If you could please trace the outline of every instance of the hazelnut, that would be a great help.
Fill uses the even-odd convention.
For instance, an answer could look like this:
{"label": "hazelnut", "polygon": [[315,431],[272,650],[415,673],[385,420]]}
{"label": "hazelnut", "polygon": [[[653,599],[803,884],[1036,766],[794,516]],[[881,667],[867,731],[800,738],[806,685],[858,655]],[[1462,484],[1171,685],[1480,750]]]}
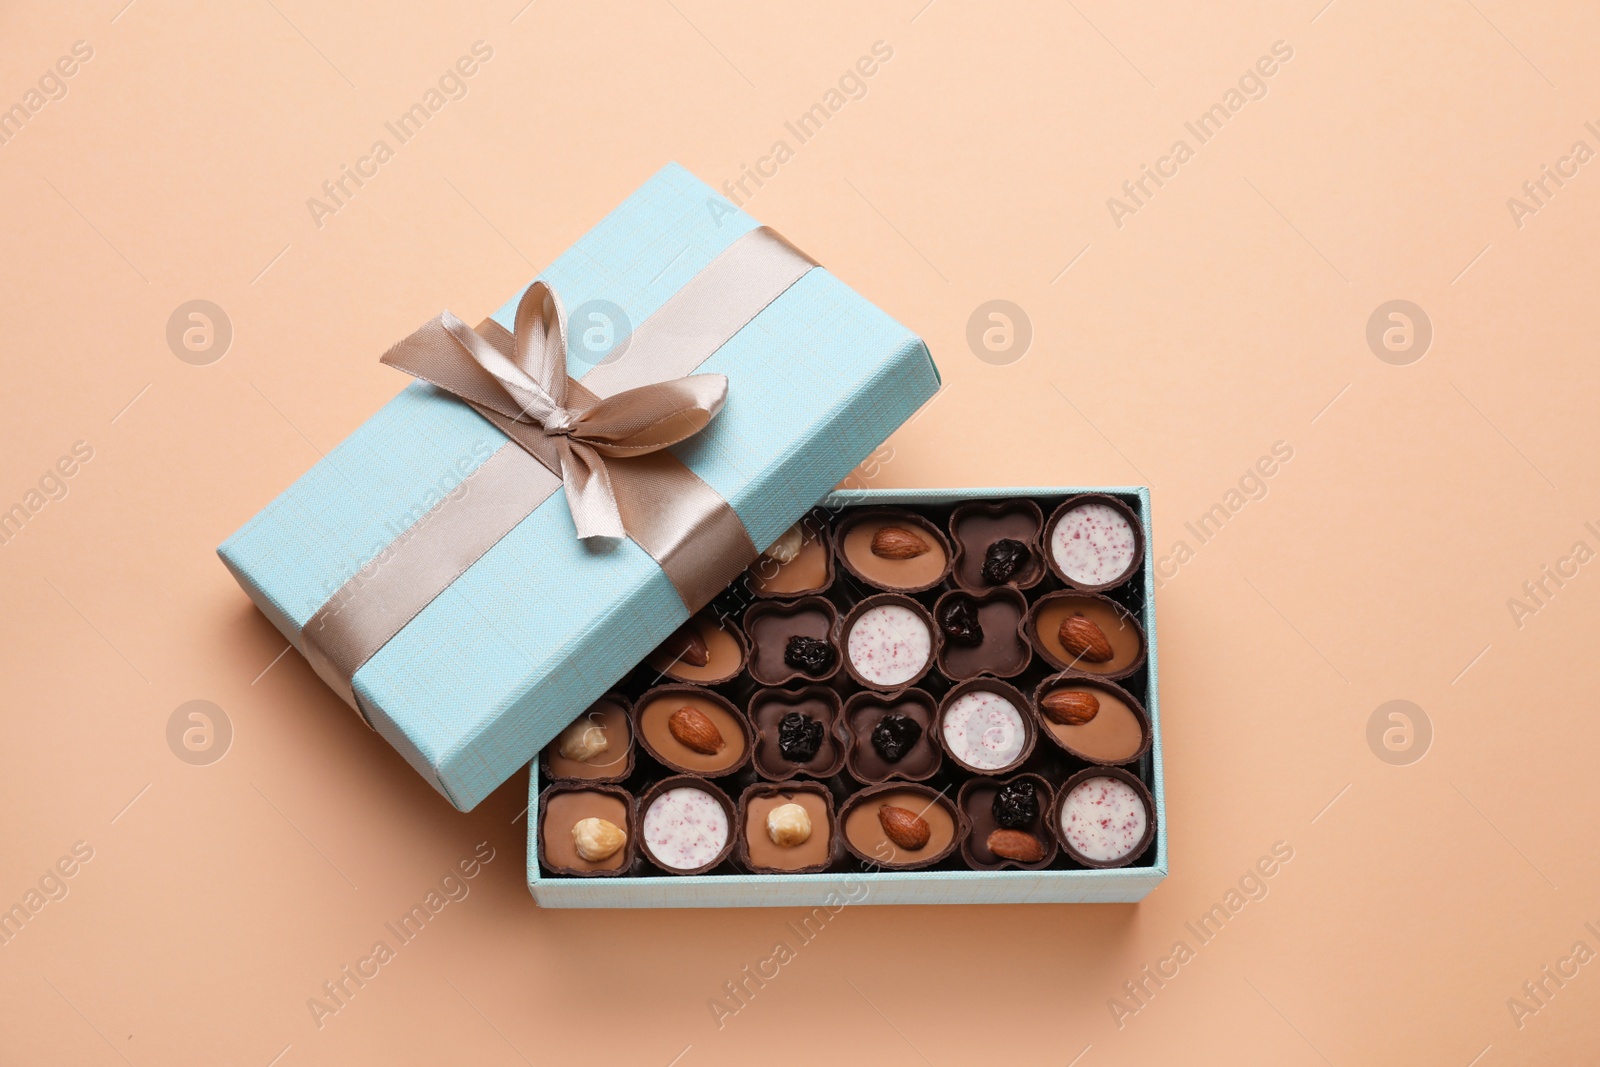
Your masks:
{"label": "hazelnut", "polygon": [[764,555],[780,565],[788,564],[798,557],[803,544],[803,532],[801,526],[797,524],[792,526],[767,549]]}
{"label": "hazelnut", "polygon": [[608,751],[609,743],[605,728],[584,716],[567,727],[557,738],[558,751],[564,758],[578,762],[587,762]]}
{"label": "hazelnut", "polygon": [[771,840],[780,847],[793,847],[802,844],[811,837],[812,827],[810,816],[804,807],[795,803],[787,803],[772,809],[767,815],[767,831]]}
{"label": "hazelnut", "polygon": [[572,836],[575,849],[580,858],[589,862],[601,862],[615,855],[626,844],[626,834],[622,829],[605,819],[590,817],[578,821],[572,828]]}

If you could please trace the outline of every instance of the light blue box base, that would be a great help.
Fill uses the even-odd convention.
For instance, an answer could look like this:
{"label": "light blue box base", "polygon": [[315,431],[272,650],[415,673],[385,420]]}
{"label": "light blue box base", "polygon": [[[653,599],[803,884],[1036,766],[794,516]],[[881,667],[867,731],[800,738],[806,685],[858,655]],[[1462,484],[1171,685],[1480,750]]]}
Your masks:
{"label": "light blue box base", "polygon": [[858,904],[1130,903],[1140,901],[1168,875],[1168,847],[1158,683],[1158,655],[1154,597],[1155,585],[1149,491],[1146,487],[1039,487],[1019,488],[863,490],[833,493],[820,506],[831,509],[862,505],[942,505],[967,500],[1065,496],[1089,492],[1116,494],[1132,504],[1136,499],[1146,548],[1139,580],[1142,584],[1141,622],[1147,643],[1145,706],[1151,721],[1153,738],[1149,756],[1149,785],[1157,808],[1153,865],[1109,870],[978,871],[836,871],[805,875],[725,875],[577,878],[543,875],[539,863],[538,798],[542,788],[537,760],[530,767],[527,876],[530,891],[539,906],[554,908],[666,908],[799,906],[824,907]]}

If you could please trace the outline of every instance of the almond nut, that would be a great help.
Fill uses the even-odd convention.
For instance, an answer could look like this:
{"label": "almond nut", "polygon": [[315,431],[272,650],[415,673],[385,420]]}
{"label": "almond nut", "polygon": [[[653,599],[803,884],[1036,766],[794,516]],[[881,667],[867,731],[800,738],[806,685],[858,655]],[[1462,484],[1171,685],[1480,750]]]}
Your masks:
{"label": "almond nut", "polygon": [[870,549],[873,554],[885,559],[902,560],[918,557],[930,551],[930,544],[918,534],[899,527],[885,526],[877,531],[871,542]]}
{"label": "almond nut", "polygon": [[1064,619],[1060,625],[1058,639],[1063,648],[1073,659],[1096,663],[1108,662],[1113,658],[1113,650],[1106,636],[1100,627],[1080,612]]}
{"label": "almond nut", "polygon": [[691,750],[706,755],[714,755],[724,748],[726,743],[717,726],[699,709],[689,706],[683,706],[671,714],[668,720],[668,729],[672,736]]}
{"label": "almond nut", "polygon": [[804,807],[796,803],[787,803],[774,808],[767,814],[766,827],[769,838],[780,847],[795,847],[808,840],[812,832],[812,824],[809,814]]}
{"label": "almond nut", "polygon": [[1044,857],[1044,851],[1041,842],[1031,834],[1020,830],[1003,828],[992,831],[985,842],[989,851],[999,857],[1023,863],[1036,863]]}
{"label": "almond nut", "polygon": [[1068,725],[1082,725],[1092,720],[1098,713],[1100,702],[1094,694],[1082,691],[1056,690],[1045,695],[1039,703],[1047,718],[1059,724]]}
{"label": "almond nut", "polygon": [[578,762],[587,762],[607,751],[610,745],[604,727],[585,715],[572,723],[558,736],[557,743],[559,754],[566,759]]}
{"label": "almond nut", "polygon": [[658,651],[676,663],[681,662],[693,667],[704,667],[709,663],[710,657],[709,647],[701,636],[692,618],[677,630],[659,647]]}
{"label": "almond nut", "polygon": [[590,817],[578,821],[572,828],[572,838],[575,850],[584,861],[595,863],[602,862],[616,854],[626,844],[626,834],[622,829],[605,819]]}
{"label": "almond nut", "polygon": [[878,810],[879,821],[888,839],[899,848],[916,852],[926,846],[931,836],[931,829],[928,822],[915,813],[897,806],[883,805]]}
{"label": "almond nut", "polygon": [[769,547],[763,555],[780,565],[788,564],[798,557],[803,545],[803,532],[800,524],[793,525]]}

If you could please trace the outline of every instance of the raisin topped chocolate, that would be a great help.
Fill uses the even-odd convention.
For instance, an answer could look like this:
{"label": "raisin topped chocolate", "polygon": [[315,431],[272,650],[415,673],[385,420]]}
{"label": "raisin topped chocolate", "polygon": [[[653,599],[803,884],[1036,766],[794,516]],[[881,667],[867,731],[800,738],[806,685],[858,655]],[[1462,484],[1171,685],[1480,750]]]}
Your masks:
{"label": "raisin topped chocolate", "polygon": [[970,501],[956,507],[950,517],[950,533],[955,555],[951,574],[957,584],[968,590],[978,591],[1009,584],[1025,590],[1037,584],[1047,571],[1039,539],[1045,521],[1042,510],[1033,500],[1021,499],[998,501]]}
{"label": "raisin topped chocolate", "polygon": [[943,594],[935,605],[934,616],[939,627],[941,640],[936,657],[940,672],[953,681],[964,680],[985,673],[1007,678],[1020,674],[1031,663],[1032,653],[1022,634],[1022,623],[1027,611],[1027,603],[1023,594],[1013,588],[999,587],[976,593],[957,589]]}
{"label": "raisin topped chocolate", "polygon": [[744,628],[751,646],[748,669],[751,677],[762,685],[775,686],[797,681],[825,681],[834,677],[842,665],[843,657],[834,637],[837,626],[837,610],[829,600],[815,595],[791,602],[759,601],[749,607],[744,614]]}
{"label": "raisin topped chocolate", "polygon": [[749,717],[757,737],[753,759],[756,771],[764,778],[778,782],[800,775],[825,779],[837,773],[844,763],[846,744],[842,731],[842,707],[838,693],[826,686],[811,686],[797,691],[772,688],[758,691],[749,701]]}
{"label": "raisin topped chocolate", "polygon": [[1005,780],[975,778],[965,783],[958,794],[957,803],[971,827],[960,848],[969,866],[979,870],[994,870],[1012,866],[1024,869],[1038,869],[1048,866],[1057,853],[1057,842],[1049,825],[1048,815],[1053,795],[1048,779],[1038,774],[1024,774]]}
{"label": "raisin topped chocolate", "polygon": [[844,718],[851,741],[846,764],[852,776],[863,782],[879,782],[896,778],[912,781],[926,780],[939,770],[943,755],[931,732],[937,712],[936,703],[928,693],[918,689],[907,689],[894,694],[856,693],[844,704]]}

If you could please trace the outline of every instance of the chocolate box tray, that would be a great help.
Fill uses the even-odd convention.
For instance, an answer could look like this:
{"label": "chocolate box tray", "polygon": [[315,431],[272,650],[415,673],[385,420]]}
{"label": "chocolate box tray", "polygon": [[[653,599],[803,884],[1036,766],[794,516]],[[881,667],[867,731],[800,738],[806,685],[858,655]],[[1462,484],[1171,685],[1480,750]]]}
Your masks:
{"label": "chocolate box tray", "polygon": [[[838,848],[832,866],[818,873],[752,873],[731,854],[705,874],[660,874],[628,843],[633,874],[615,877],[576,877],[556,873],[541,864],[540,795],[549,784],[537,759],[530,768],[527,877],[531,895],[543,907],[684,907],[839,906],[851,904],[1091,903],[1137,902],[1155,888],[1168,873],[1167,829],[1158,682],[1158,641],[1154,605],[1154,565],[1148,547],[1151,538],[1149,490],[1144,487],[1035,487],[1021,488],[858,490],[836,492],[820,503],[818,511],[844,519],[866,507],[904,508],[930,515],[944,514],[963,501],[1035,499],[1048,519],[1057,502],[1086,493],[1110,497],[1133,513],[1143,549],[1133,574],[1106,594],[1130,614],[1143,630],[1145,654],[1141,665],[1114,683],[1141,700],[1151,728],[1147,751],[1121,768],[1147,787],[1155,836],[1130,865],[1096,870],[1058,854],[1033,870],[1016,864],[999,870],[970,870],[959,848],[925,870],[891,870],[865,862]],[[638,752],[640,768],[633,768],[631,748],[628,777],[622,784],[641,796],[651,783],[675,772],[658,767],[644,750]],[[1036,754],[1050,761],[1052,775],[1069,775],[1086,764],[1050,751],[1044,737],[1038,738]],[[949,767],[928,782],[955,800],[961,783],[984,780]],[[859,585],[841,568],[834,580],[852,586],[833,598],[851,605],[876,591]],[[738,776],[713,781],[736,802],[754,773],[747,767]],[[1031,693],[1045,664],[1036,651],[1036,664],[1011,683]],[[953,575],[943,583],[914,597],[930,606],[941,592],[957,585]],[[1047,572],[1028,599],[1036,602],[1039,592],[1063,586],[1058,577]],[[1036,770],[1041,761],[1031,757],[1013,773]],[[780,688],[797,689],[808,683],[799,677]],[[740,693],[720,690],[742,709]],[[670,683],[672,679],[651,675],[655,682]]]}

